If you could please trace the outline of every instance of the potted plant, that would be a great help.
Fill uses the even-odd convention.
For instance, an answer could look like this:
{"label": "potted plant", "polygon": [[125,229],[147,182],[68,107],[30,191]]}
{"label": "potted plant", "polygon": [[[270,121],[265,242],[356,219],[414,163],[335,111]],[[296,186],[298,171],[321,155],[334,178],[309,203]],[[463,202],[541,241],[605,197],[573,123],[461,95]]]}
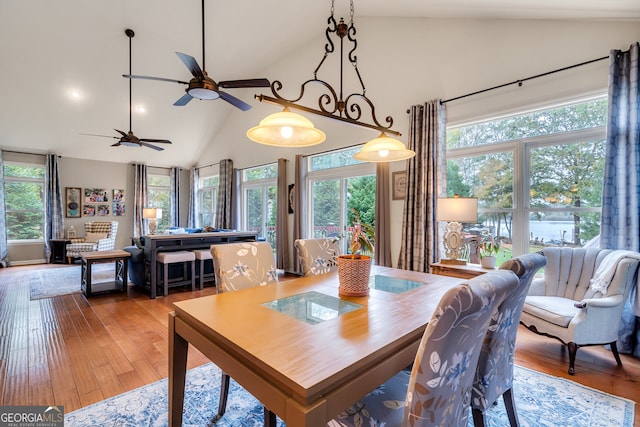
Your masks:
{"label": "potted plant", "polygon": [[375,239],[375,228],[369,224],[362,222],[359,213],[355,208],[351,208],[353,215],[353,232],[350,239],[349,246],[349,253],[336,258],[338,268],[339,284],[339,294],[346,296],[365,296],[369,294],[369,279],[372,257],[362,252],[373,254]]}
{"label": "potted plant", "polygon": [[496,267],[497,255],[500,249],[500,242],[499,238],[491,235],[487,235],[483,237],[483,238],[479,246],[479,252],[481,264],[482,268],[492,269]]}

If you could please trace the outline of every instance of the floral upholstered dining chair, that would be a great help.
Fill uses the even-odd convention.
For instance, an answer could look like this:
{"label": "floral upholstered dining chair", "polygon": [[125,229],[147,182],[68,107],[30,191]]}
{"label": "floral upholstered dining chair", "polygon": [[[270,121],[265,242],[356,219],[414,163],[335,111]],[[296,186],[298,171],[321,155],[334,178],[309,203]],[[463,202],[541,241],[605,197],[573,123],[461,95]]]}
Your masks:
{"label": "floral upholstered dining chair", "polygon": [[300,258],[300,262],[303,276],[317,275],[322,274],[337,270],[336,258],[340,253],[338,240],[330,238],[317,238],[315,239],[297,239],[294,243]]}
{"label": "floral upholstered dining chair", "polygon": [[519,286],[505,298],[492,319],[482,346],[471,396],[472,415],[475,427],[482,427],[486,426],[485,413],[502,395],[511,427],[519,426],[512,385],[513,379],[515,344],[521,315],[524,303],[531,284],[536,272],[546,265],[546,258],[537,252],[520,256],[504,262],[499,268],[513,271],[519,278]]}
{"label": "floral upholstered dining chair", "polygon": [[348,408],[327,424],[332,427],[343,426],[374,426],[378,427],[407,426],[466,426],[468,421],[471,391],[479,355],[490,320],[499,305],[518,285],[518,277],[510,270],[497,270],[474,278],[449,290],[441,299],[422,337],[411,373],[402,371],[360,401]]}

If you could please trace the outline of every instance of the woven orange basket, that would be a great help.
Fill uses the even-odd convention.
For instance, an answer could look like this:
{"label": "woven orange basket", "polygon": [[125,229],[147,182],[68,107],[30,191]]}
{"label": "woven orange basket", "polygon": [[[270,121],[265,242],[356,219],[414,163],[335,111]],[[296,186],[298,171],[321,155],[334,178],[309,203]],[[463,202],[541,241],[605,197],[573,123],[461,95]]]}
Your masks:
{"label": "woven orange basket", "polygon": [[336,258],[337,262],[339,281],[339,294],[345,296],[365,296],[369,294],[369,280],[371,265],[371,257],[367,256],[361,256],[358,258],[354,258],[350,255],[341,255]]}

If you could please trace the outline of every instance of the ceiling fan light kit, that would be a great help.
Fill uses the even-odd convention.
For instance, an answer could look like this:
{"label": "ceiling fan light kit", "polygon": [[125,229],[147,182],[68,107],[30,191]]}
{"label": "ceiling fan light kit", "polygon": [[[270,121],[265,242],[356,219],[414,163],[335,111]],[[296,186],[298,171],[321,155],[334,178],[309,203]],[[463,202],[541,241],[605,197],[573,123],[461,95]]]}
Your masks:
{"label": "ceiling fan light kit", "polygon": [[[276,80],[270,86],[273,97],[262,94],[255,97],[260,101],[284,106],[286,111],[292,109],[325,117],[354,125],[379,131],[382,135],[371,142],[384,138],[383,150],[375,155],[367,153],[354,158],[366,161],[392,161],[406,159],[415,156],[414,152],[405,148],[402,142],[389,136],[401,136],[400,132],[392,130],[393,118],[389,116],[385,117],[386,127],[378,121],[373,103],[366,95],[366,89],[358,68],[355,52],[357,47],[356,30],[353,19],[354,15],[354,9],[353,0],[350,0],[350,20],[347,25],[342,17],[338,24],[334,18],[335,0],[332,0],[328,25],[325,32],[327,40],[324,54],[319,64],[314,70],[312,79],[308,80],[301,85],[298,97],[293,99],[286,98],[279,93],[283,87],[282,82]],[[340,47],[340,86],[338,92],[327,82],[318,78],[317,74],[328,56],[336,50],[332,35],[339,37]],[[343,97],[343,60],[345,52],[345,37],[353,46],[348,52],[347,58],[353,67],[361,87],[361,93],[355,92]],[[267,117],[259,126],[252,128],[246,134],[251,140],[265,145],[294,146],[305,146],[314,144],[298,145],[284,141],[288,138],[275,132],[256,132],[269,117]],[[297,103],[304,97],[306,86],[311,83],[320,84],[325,92],[320,95],[317,101],[319,108],[312,108]],[[368,123],[361,120],[365,104],[370,111],[372,123]],[[380,146],[379,141],[373,144],[373,148]],[[275,142],[273,138],[282,140],[280,144]],[[372,149],[370,144],[368,150]],[[395,143],[391,144],[392,139]]]}

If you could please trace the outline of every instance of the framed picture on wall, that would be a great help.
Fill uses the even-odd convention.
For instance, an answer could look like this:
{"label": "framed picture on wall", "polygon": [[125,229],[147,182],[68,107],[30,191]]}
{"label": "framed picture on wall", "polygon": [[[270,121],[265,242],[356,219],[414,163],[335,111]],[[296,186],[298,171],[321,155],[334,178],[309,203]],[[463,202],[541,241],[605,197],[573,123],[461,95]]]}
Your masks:
{"label": "framed picture on wall", "polygon": [[125,214],[125,204],[123,203],[113,203],[113,215],[116,216],[124,216]]}
{"label": "framed picture on wall", "polygon": [[83,216],[88,217],[92,217],[96,216],[96,205],[90,204],[84,204],[83,209]]}
{"label": "framed picture on wall", "polygon": [[406,171],[398,171],[392,173],[392,200],[404,200],[406,193],[406,181],[407,177],[406,175]]}
{"label": "framed picture on wall", "polygon": [[105,202],[109,202],[109,195],[105,189],[95,188],[84,188],[84,203],[88,203],[92,204]]}
{"label": "framed picture on wall", "polygon": [[107,204],[98,204],[96,210],[96,215],[99,216],[108,216],[110,212],[110,206]]}
{"label": "framed picture on wall", "polygon": [[125,201],[125,190],[123,189],[113,189],[112,200],[113,203],[124,203]]}
{"label": "framed picture on wall", "polygon": [[71,187],[65,187],[65,216],[68,218],[80,218],[82,213],[81,208],[81,188]]}

